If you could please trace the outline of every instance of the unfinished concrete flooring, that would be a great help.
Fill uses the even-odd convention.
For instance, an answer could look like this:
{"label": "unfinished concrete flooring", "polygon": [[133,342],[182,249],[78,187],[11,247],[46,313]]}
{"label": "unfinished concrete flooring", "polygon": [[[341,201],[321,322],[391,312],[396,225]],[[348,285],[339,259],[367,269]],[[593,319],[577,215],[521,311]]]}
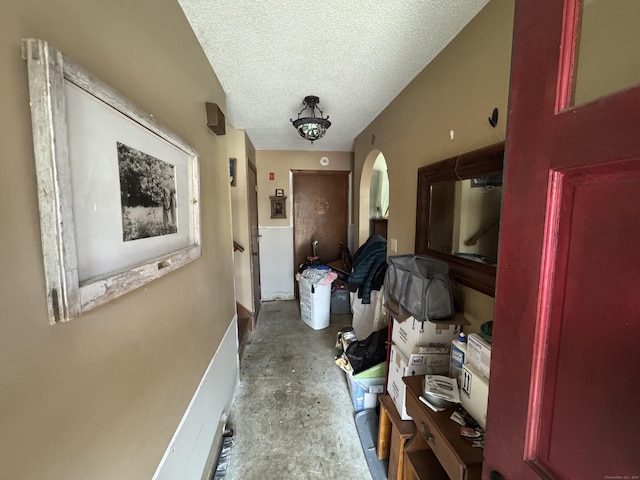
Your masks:
{"label": "unfinished concrete flooring", "polygon": [[337,330],[351,323],[351,315],[332,315],[330,327],[316,332],[301,321],[298,302],[294,301],[263,302],[258,318],[256,331],[249,336],[240,365],[240,383],[230,414],[228,426],[234,430],[234,442],[225,480],[315,479],[370,480],[371,476],[355,425],[353,406],[344,374],[334,363],[334,349]]}

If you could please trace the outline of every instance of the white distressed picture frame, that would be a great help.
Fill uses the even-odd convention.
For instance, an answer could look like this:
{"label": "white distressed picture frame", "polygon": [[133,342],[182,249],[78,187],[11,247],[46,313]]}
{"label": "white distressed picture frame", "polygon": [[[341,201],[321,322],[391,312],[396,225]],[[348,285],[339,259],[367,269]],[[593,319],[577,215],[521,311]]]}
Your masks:
{"label": "white distressed picture frame", "polygon": [[[50,324],[68,321],[87,311],[140,287],[200,257],[201,253],[200,237],[199,182],[198,157],[194,149],[148,114],[122,96],[116,91],[76,65],[46,41],[26,38],[22,43],[22,56],[27,61],[37,184],[48,315]],[[79,266],[93,264],[92,249],[81,247],[91,241],[91,234],[78,237],[77,233],[87,230],[86,225],[75,223],[86,216],[74,215],[74,203],[78,209],[86,200],[73,190],[74,160],[74,127],[70,128],[67,93],[70,84],[75,88],[87,93],[94,108],[105,109],[105,114],[118,116],[125,130],[132,129],[131,136],[156,145],[177,157],[176,178],[179,172],[183,187],[178,200],[178,217],[181,221],[180,236],[168,235],[139,240],[138,249],[127,247],[128,255],[124,260],[113,262],[119,265],[114,271],[99,264],[98,271],[91,270],[90,278],[85,278]],[[121,218],[111,214],[106,230],[114,230]],[[156,250],[164,252],[147,259],[143,252]],[[101,252],[117,251],[122,246],[114,245],[113,249],[105,248]],[[109,126],[96,125],[97,132],[102,127],[108,134]],[[119,192],[119,185],[113,185],[113,192]],[[107,200],[114,205],[114,198]],[[117,156],[112,159],[117,165]]]}

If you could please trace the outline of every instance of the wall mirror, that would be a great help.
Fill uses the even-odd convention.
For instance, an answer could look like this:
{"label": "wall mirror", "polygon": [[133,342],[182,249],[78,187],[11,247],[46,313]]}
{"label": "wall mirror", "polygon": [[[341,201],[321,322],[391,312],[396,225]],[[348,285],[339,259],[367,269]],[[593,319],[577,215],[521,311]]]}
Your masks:
{"label": "wall mirror", "polygon": [[456,281],[491,296],[495,296],[495,285],[502,197],[502,177],[504,153],[504,142],[496,144],[425,166],[418,169],[417,212],[415,254],[437,257],[448,262],[451,275]]}

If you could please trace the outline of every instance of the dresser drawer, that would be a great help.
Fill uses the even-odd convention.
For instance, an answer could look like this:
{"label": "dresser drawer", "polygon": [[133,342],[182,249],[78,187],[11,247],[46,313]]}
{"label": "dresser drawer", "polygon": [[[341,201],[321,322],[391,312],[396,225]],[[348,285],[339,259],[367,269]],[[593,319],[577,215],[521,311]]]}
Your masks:
{"label": "dresser drawer", "polygon": [[414,440],[419,439],[421,444],[429,447],[451,480],[480,480],[482,471],[483,449],[479,448],[474,448],[468,440],[460,435],[460,426],[449,418],[454,409],[448,409],[441,412],[435,412],[419,400],[423,390],[424,376],[416,375],[402,378],[407,387],[406,406],[408,414],[412,416],[416,429]]}
{"label": "dresser drawer", "polygon": [[438,427],[426,411],[422,408],[422,404],[412,395],[407,395],[406,400],[406,405],[407,413],[412,416],[418,433],[424,436],[425,439],[440,463],[451,479],[456,479],[467,480],[466,464],[461,460],[454,448],[449,442],[446,436]]}

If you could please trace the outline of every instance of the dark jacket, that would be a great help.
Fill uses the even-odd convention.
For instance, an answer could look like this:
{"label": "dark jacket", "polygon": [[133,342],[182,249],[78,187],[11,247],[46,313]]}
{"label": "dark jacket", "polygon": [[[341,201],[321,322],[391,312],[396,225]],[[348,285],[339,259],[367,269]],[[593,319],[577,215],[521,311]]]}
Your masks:
{"label": "dark jacket", "polygon": [[371,291],[375,289],[379,290],[382,284],[387,263],[386,259],[387,249],[387,243],[385,238],[379,235],[372,235],[356,252],[353,256],[353,270],[350,276],[349,283],[349,290],[352,292],[358,291],[358,297],[362,299],[362,304],[370,304]]}

